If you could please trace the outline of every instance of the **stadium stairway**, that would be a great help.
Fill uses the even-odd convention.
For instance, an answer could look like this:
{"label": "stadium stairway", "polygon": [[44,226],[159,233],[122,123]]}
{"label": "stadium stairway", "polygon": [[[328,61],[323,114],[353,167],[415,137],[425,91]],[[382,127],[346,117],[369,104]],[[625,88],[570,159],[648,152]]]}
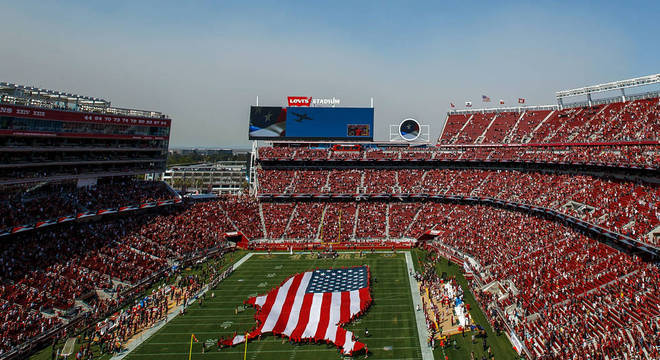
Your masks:
{"label": "stadium stairway", "polygon": [[217,205],[219,208],[223,213],[225,217],[232,226],[236,232],[239,228],[238,227],[229,214],[224,208],[219,201]]}
{"label": "stadium stairway", "polygon": [[[390,238],[389,230],[390,228],[390,215],[391,203],[387,203],[386,210],[386,215],[385,232],[385,236],[386,238]],[[398,176],[397,178],[397,184],[398,182]]]}
{"label": "stadium stairway", "polygon": [[152,254],[142,251],[131,246],[128,246],[129,249],[134,252],[141,255],[144,255],[156,260],[160,260],[161,258]]}
{"label": "stadium stairway", "polygon": [[402,233],[403,234],[407,234],[409,233],[411,228],[416,222],[424,206],[420,206],[413,217],[412,221],[410,222]]}
{"label": "stadium stairway", "polygon": [[355,238],[356,236],[358,222],[360,209],[361,205],[359,202],[357,206],[356,205],[356,210],[354,215],[353,224],[352,234],[352,238]]}
{"label": "stadium stairway", "polygon": [[470,123],[474,116],[474,114],[471,114],[471,115],[463,124],[456,134],[450,139],[450,143],[454,143],[458,140],[459,136],[467,125]]}
{"label": "stadium stairway", "polygon": [[258,208],[260,221],[262,233],[263,233],[265,237],[268,237],[268,232],[267,234],[266,227],[264,217],[263,209],[262,204],[260,201],[258,204]]}
{"label": "stadium stairway", "polygon": [[480,144],[483,143],[483,142],[486,137],[486,135],[490,128],[492,127],[499,115],[500,114],[496,114],[491,120],[484,130],[477,138],[474,143],[476,144]]}
{"label": "stadium stairway", "polygon": [[[610,104],[607,104],[595,114],[592,117],[588,122],[589,124],[600,117],[601,113],[602,113],[607,109],[609,108]],[[596,139],[596,135],[599,133],[597,130],[594,135],[593,133],[589,138]],[[624,106],[619,113],[617,113],[616,117],[618,117],[625,108],[625,106]],[[600,130],[600,133],[602,133],[602,128],[598,129]]]}
{"label": "stadium stairway", "polygon": [[163,181],[163,182],[168,190],[178,199],[181,199],[182,197],[174,188],[167,183],[168,182]]}
{"label": "stadium stairway", "polygon": [[553,110],[538,124],[532,129],[532,131],[527,134],[523,136],[521,143],[528,143],[534,138],[536,131],[538,131],[545,123],[547,121],[554,116],[557,112],[556,110]]}
{"label": "stadium stairway", "polygon": [[515,123],[507,133],[504,137],[502,141],[504,143],[511,143],[511,140],[517,130],[521,120],[527,112],[521,112],[516,122]]}
{"label": "stadium stairway", "polygon": [[292,220],[297,213],[298,209],[298,205],[297,202],[294,206],[293,211],[292,209],[291,214],[288,219],[281,237],[283,239],[287,236]]}
{"label": "stadium stairway", "polygon": [[319,239],[321,235],[321,233],[323,226],[324,221],[326,212],[328,206],[329,205],[325,204],[322,211],[320,221],[316,231],[315,239]]}

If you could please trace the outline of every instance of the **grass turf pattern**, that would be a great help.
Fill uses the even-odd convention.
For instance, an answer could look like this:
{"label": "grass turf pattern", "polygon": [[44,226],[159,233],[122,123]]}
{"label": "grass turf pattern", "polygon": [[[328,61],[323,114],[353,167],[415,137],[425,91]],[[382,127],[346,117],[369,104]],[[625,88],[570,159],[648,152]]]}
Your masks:
{"label": "grass turf pattern", "polygon": [[[421,355],[407,276],[408,271],[403,254],[370,254],[360,258],[358,254],[343,253],[336,259],[317,259],[311,255],[290,254],[254,255],[215,289],[210,290],[203,305],[192,304],[185,315],[178,316],[126,357],[131,360],[153,358],[161,360],[187,358],[191,333],[195,334],[200,343],[193,343],[193,359],[243,359],[244,344],[218,351],[215,345],[202,355],[202,342],[230,336],[236,331],[240,334],[253,327],[255,310],[249,307],[235,315],[235,307],[242,304],[248,297],[265,293],[277,286],[288,277],[297,273],[318,268],[346,267],[366,264],[370,266],[372,294],[374,301],[367,313],[345,327],[360,337],[370,350],[369,359],[420,359]],[[248,343],[247,359],[316,359],[342,359],[341,355],[334,345],[322,344],[294,344],[285,339],[266,334],[260,339]],[[365,337],[365,329],[369,330],[369,337]],[[210,298],[210,292],[214,292],[216,297]]]}
{"label": "grass turf pattern", "polygon": [[[421,359],[407,275],[404,254],[370,254],[360,258],[355,254],[340,254],[340,258],[335,260],[319,260],[302,255],[279,254],[269,256],[255,254],[214,290],[216,298],[212,299],[208,293],[203,307],[193,303],[187,314],[176,318],[125,358],[128,359],[187,359],[191,332],[195,333],[199,341],[232,335],[234,331],[244,331],[254,326],[254,309],[249,307],[235,316],[234,309],[251,295],[266,293],[290,275],[310,269],[362,265],[370,265],[372,294],[375,302],[365,315],[344,328],[355,332],[368,346],[371,352],[369,359]],[[295,345],[274,336],[265,336],[259,341],[253,341],[248,344],[248,359],[342,359],[335,346],[322,344]],[[442,259],[436,265],[437,274],[445,273],[456,278],[466,292],[464,300],[471,305],[471,313],[476,322],[487,328],[488,340],[496,359],[518,359],[505,335],[496,335],[487,323],[468,288],[459,266]],[[470,335],[450,337],[450,342],[457,340],[457,350],[451,346],[433,351],[436,359],[444,360],[445,356],[450,360],[470,359],[470,352],[474,351],[477,359],[481,359],[483,353],[481,339],[472,345]],[[205,354],[201,354],[201,343],[193,343],[193,359],[243,359],[243,344],[218,352],[215,346]],[[415,270],[420,270],[419,261],[425,261],[426,252],[415,248],[411,253]],[[31,357],[31,360],[42,360],[51,359],[49,347]],[[234,263],[247,253],[241,251],[228,255],[227,263]],[[369,329],[370,337],[363,336],[365,327]],[[184,275],[197,273],[193,271],[185,271]],[[111,356],[106,355],[100,358],[106,360]]]}

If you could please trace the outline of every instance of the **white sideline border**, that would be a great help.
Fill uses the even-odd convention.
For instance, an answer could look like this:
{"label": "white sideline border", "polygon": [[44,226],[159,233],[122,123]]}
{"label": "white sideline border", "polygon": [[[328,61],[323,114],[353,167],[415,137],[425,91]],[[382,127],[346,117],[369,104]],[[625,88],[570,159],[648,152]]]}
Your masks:
{"label": "white sideline border", "polygon": [[[415,311],[418,304],[421,308],[421,297],[417,288],[417,282],[409,271],[414,268],[410,251],[403,251],[406,261],[406,272],[408,275],[412,299],[412,304],[416,322],[418,334],[420,349],[422,356],[422,360],[434,360],[432,350],[426,345],[425,341],[427,334],[425,319],[421,311]],[[127,356],[136,349],[173,319],[180,314],[182,305],[176,307],[172,313],[168,314],[165,320],[141,333],[140,337],[131,342],[122,353],[112,357],[111,360],[120,360]],[[254,255],[268,255],[268,252],[250,252],[234,264],[233,269],[237,268],[248,260]],[[209,289],[206,285],[198,294],[198,296],[206,293]],[[392,251],[374,251],[374,253],[392,253]],[[311,254],[315,252],[295,252],[295,254]],[[348,251],[340,253],[361,253],[358,251]],[[197,299],[192,299],[189,304],[194,303]],[[273,255],[288,253],[276,252]]]}
{"label": "white sideline border", "polygon": [[410,252],[406,250],[405,254],[407,269],[413,305],[413,311],[415,315],[421,352],[422,356],[422,360],[434,360],[434,356],[431,348],[427,346],[425,341],[428,335],[428,331],[426,328],[426,321],[423,310],[417,311],[416,309],[418,305],[422,309],[422,302],[418,287],[418,283],[414,277],[414,270],[411,274],[411,269],[415,269]]}
{"label": "white sideline border", "polygon": [[[173,319],[180,314],[183,305],[179,305],[169,314],[167,316],[165,320],[150,328],[142,332],[139,337],[126,346],[126,349],[119,354],[111,357],[111,360],[119,360],[124,358],[141,345],[148,339]],[[252,257],[253,253],[249,253],[235,263],[232,267],[235,269]],[[198,293],[196,297],[189,301],[189,305],[195,302],[197,297],[204,294],[209,290],[207,285]]]}

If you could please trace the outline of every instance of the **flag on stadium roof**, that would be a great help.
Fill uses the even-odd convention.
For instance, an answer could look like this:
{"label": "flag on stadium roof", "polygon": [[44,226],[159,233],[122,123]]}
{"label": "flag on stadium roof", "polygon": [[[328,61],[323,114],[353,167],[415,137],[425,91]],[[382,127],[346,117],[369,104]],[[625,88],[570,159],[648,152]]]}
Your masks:
{"label": "flag on stadium roof", "polygon": [[484,95],[482,95],[482,101],[485,102],[490,102],[491,100],[488,96]]}
{"label": "flag on stadium roof", "polygon": [[472,107],[472,102],[470,101],[466,101],[465,104],[466,107]]}
{"label": "flag on stadium roof", "polygon": [[525,98],[518,98],[518,103],[520,104],[524,104],[525,102]]}
{"label": "flag on stadium roof", "polygon": [[[363,313],[371,304],[372,300],[369,287],[369,268],[365,266],[351,268],[318,270],[299,273],[289,278],[280,285],[264,295],[249,298],[246,303],[258,309],[255,317],[258,326],[247,334],[247,340],[257,337],[262,334],[269,333],[284,335],[297,342],[307,339],[322,342],[331,342],[341,349],[343,354],[350,355],[359,350],[366,349],[366,345],[355,340],[352,332],[341,327]],[[222,340],[225,345],[235,345],[246,341],[246,335],[235,335],[230,339]]]}

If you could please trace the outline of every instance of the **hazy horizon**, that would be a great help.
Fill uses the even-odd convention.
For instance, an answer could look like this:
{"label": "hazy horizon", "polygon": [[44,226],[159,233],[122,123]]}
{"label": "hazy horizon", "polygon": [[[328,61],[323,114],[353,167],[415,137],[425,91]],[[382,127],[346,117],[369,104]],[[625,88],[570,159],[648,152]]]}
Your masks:
{"label": "hazy horizon", "polygon": [[654,44],[660,27],[653,16],[640,16],[660,13],[660,3],[647,1],[635,2],[534,3],[520,2],[442,4],[434,2],[344,2],[318,3],[277,1],[249,3],[237,2],[105,2],[95,3],[68,1],[49,3],[30,1],[3,3],[4,46],[0,50],[3,66],[0,70],[0,80],[103,98],[118,106],[160,111],[173,118],[170,147],[249,147],[247,128],[249,108],[258,96],[262,105],[283,105],[287,95],[341,98],[341,106],[369,106],[370,97],[374,98],[376,124],[375,140],[386,141],[390,126],[409,116],[431,126],[431,141],[436,139],[451,101],[461,108],[466,100],[482,108],[481,94],[491,97],[488,107],[497,106],[501,98],[510,106],[523,96],[529,105],[555,104],[555,91],[657,73],[660,52]]}

